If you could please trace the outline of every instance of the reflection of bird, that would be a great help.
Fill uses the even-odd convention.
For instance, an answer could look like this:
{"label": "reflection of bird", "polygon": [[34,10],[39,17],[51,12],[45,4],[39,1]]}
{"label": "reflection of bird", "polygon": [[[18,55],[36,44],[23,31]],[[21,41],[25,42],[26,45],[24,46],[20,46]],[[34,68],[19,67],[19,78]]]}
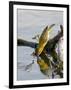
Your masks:
{"label": "reflection of bird", "polygon": [[48,64],[46,63],[45,62],[43,59],[39,59],[40,60],[37,60],[38,65],[39,64],[41,70],[47,70],[48,68]]}
{"label": "reflection of bird", "polygon": [[46,26],[46,27],[43,31],[39,39],[39,42],[37,47],[35,51],[36,55],[40,55],[42,52],[49,39],[49,33],[52,29],[51,28],[56,24],[52,24],[50,27]]}
{"label": "reflection of bird", "polygon": [[37,62],[40,68],[40,71],[45,75],[49,77],[49,69],[50,69],[48,64],[42,59],[38,59],[40,60],[37,60]]}

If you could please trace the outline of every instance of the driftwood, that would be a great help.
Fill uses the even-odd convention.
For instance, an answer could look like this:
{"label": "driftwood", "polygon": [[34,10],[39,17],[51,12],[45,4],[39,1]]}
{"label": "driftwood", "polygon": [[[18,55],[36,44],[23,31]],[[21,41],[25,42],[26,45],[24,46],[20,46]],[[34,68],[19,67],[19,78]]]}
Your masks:
{"label": "driftwood", "polygon": [[36,48],[37,43],[28,41],[22,39],[18,39],[17,41],[17,45],[20,46],[27,46],[32,48]]}

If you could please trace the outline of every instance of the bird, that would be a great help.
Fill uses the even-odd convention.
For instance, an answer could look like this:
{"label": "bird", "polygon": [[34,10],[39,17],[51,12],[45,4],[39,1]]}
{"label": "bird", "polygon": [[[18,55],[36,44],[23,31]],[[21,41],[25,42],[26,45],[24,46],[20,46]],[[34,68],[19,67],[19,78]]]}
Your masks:
{"label": "bird", "polygon": [[49,34],[52,29],[52,27],[56,24],[51,24],[53,25],[48,26],[50,27],[46,26],[41,35],[39,38],[39,41],[37,46],[35,50],[35,55],[38,55],[39,56],[42,52],[47,43],[49,39]]}

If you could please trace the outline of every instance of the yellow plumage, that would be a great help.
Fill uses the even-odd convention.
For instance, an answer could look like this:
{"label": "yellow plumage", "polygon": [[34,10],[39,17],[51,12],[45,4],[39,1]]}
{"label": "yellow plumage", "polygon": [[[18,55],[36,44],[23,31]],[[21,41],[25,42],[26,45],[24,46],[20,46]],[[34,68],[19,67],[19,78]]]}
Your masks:
{"label": "yellow plumage", "polygon": [[51,28],[56,24],[52,24],[48,29],[48,26],[46,26],[46,27],[43,31],[39,39],[39,42],[37,47],[35,51],[37,55],[40,55],[42,52],[49,39],[49,33],[51,30]]}
{"label": "yellow plumage", "polygon": [[47,63],[44,63],[46,62],[42,59],[38,60],[37,59],[37,63],[39,64],[41,70],[48,70],[48,66],[49,67]]}

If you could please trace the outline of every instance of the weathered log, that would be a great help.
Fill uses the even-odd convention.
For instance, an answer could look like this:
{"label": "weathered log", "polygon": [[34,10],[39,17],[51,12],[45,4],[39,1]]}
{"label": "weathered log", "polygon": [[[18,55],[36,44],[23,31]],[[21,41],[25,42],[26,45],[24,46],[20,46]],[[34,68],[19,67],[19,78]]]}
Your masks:
{"label": "weathered log", "polygon": [[37,43],[36,42],[32,42],[21,39],[18,39],[17,41],[17,45],[20,46],[26,46],[34,48],[36,48]]}

